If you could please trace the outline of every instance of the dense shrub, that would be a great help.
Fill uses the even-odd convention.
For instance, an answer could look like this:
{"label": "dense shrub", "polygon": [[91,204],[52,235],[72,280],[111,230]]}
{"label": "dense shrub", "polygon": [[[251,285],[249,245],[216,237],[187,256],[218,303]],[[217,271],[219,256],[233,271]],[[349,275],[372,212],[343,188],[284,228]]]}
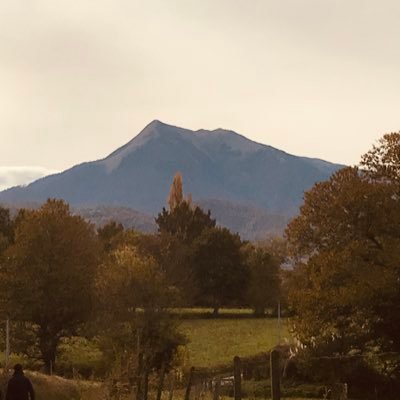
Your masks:
{"label": "dense shrub", "polygon": [[352,356],[346,357],[314,357],[303,354],[302,357],[292,360],[290,368],[287,369],[287,379],[292,381],[329,385],[336,383],[347,383],[348,387],[348,394],[350,398],[368,399],[385,398],[386,400],[397,399],[400,392],[400,380],[389,371],[396,369],[396,360],[388,360],[381,357]]}
{"label": "dense shrub", "polygon": [[84,378],[97,378],[104,377],[108,369],[104,356],[95,341],[90,341],[82,337],[72,337],[63,339],[60,348],[56,366],[57,370],[57,374],[70,378],[78,376]]}

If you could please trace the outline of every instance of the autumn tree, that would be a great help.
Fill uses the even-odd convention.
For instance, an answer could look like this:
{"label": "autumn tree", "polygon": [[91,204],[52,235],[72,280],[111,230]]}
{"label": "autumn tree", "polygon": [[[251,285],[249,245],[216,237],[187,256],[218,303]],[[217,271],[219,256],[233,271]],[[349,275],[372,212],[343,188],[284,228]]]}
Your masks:
{"label": "autumn tree", "polygon": [[54,366],[59,342],[62,336],[73,334],[80,325],[88,319],[92,311],[93,299],[92,291],[98,258],[99,248],[94,228],[80,217],[72,215],[67,204],[58,200],[48,200],[39,210],[26,210],[20,216],[16,227],[14,244],[7,250],[7,262],[1,266],[0,293],[4,302],[4,311],[14,321],[28,324],[32,329],[32,333],[47,371]]}
{"label": "autumn tree", "polygon": [[394,133],[386,134],[379,140],[377,145],[374,145],[370,151],[363,155],[360,164],[362,170],[375,180],[380,180],[391,181],[400,187],[400,132]]}
{"label": "autumn tree", "polygon": [[14,235],[14,223],[11,218],[9,209],[0,206],[0,256],[11,243],[12,243]]}
{"label": "autumn tree", "polygon": [[242,300],[248,277],[241,250],[241,242],[240,237],[236,234],[232,234],[228,229],[216,227],[204,230],[194,243],[192,261],[192,266],[199,291],[199,302],[203,305],[208,305],[212,306],[214,310],[214,314],[218,314],[218,309],[222,306],[231,304]]}
{"label": "autumn tree", "polygon": [[[7,259],[5,256],[6,251],[12,243],[14,238],[14,222],[11,218],[9,209],[0,206],[0,273],[5,267],[4,265]],[[4,304],[5,300],[4,296],[0,296],[0,309],[2,309],[4,313],[3,317],[8,314],[4,312],[5,307]]]}
{"label": "autumn tree", "polygon": [[168,312],[168,307],[174,306],[175,293],[168,285],[165,275],[153,258],[142,255],[135,246],[123,245],[112,252],[110,257],[100,266],[96,281],[101,320],[104,334],[110,341],[108,348],[113,350],[113,360],[123,356],[127,369],[132,359],[140,352],[145,356],[144,360],[147,368],[159,368],[162,360],[171,362],[179,345],[184,343],[184,337],[176,330],[176,322]]}
{"label": "autumn tree", "polygon": [[171,185],[169,194],[168,199],[169,210],[172,211],[184,201],[183,188],[183,183],[182,176],[180,172],[177,172],[174,177],[173,180],[172,185]]}
{"label": "autumn tree", "polygon": [[[391,213],[387,214],[386,224],[386,229],[395,240],[398,234],[397,225],[399,211],[397,205],[399,201],[400,191],[400,132],[392,132],[394,133],[385,134],[372,149],[363,156],[360,163],[362,171],[370,181],[381,183],[386,189],[386,195],[395,203]],[[392,275],[385,294],[388,296],[385,300],[377,305],[376,311],[380,316],[377,335],[388,336],[397,349],[400,349],[400,318],[398,318],[399,312],[400,294],[398,289],[394,282],[398,282],[400,273],[396,267],[399,262],[396,243],[392,242],[392,248],[385,248],[386,252],[391,252],[392,258]]]}
{"label": "autumn tree", "polygon": [[288,226],[287,233],[289,244],[296,267],[291,275],[289,293],[291,304],[297,315],[294,325],[296,335],[306,345],[331,352],[345,353],[353,349],[364,350],[373,343],[387,349],[400,350],[400,299],[397,283],[400,278],[400,206],[395,187],[389,180],[373,179],[357,168],[345,168],[333,175],[329,181],[316,184],[305,196],[305,200],[299,215]]}

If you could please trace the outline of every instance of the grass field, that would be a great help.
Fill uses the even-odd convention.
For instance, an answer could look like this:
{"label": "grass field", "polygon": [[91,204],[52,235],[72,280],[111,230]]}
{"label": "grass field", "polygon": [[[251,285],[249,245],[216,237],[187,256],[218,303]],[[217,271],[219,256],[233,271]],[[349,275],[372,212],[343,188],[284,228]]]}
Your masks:
{"label": "grass field", "polygon": [[[187,336],[188,343],[184,352],[184,366],[189,367],[193,366],[210,368],[230,364],[234,356],[249,357],[266,352],[278,343],[278,319],[260,318],[252,318],[250,314],[244,318],[240,314],[249,314],[248,310],[224,310],[228,318],[186,318],[185,313],[180,310],[183,317],[180,327],[181,331]],[[38,373],[31,373],[31,377],[37,390],[37,400],[101,400],[103,390],[98,384],[81,381],[78,382],[55,377],[48,377]],[[70,362],[73,367],[93,367],[93,354],[97,355],[93,350],[94,343],[89,346],[84,339],[77,338],[67,342],[65,345],[68,351],[60,359],[60,364],[68,366]],[[285,320],[282,320],[281,337],[281,343],[290,340]],[[14,355],[11,362],[22,362],[29,370],[29,364],[26,360]],[[203,314],[205,309],[196,310],[191,309],[186,312],[190,314],[196,313]]]}
{"label": "grass field", "polygon": [[[183,317],[180,327],[181,331],[187,336],[188,343],[183,353],[185,367],[212,367],[225,365],[231,362],[234,356],[247,357],[266,352],[278,343],[278,326],[277,319],[263,318],[242,318],[240,313],[246,314],[250,311],[233,309],[223,311],[229,318],[191,318],[185,319],[184,313],[180,310]],[[60,354],[58,362],[58,366],[61,372],[70,371],[73,367],[78,370],[93,369],[96,374],[98,364],[101,364],[101,352],[97,349],[96,344],[81,338],[75,338],[67,341],[60,346]],[[12,355],[11,364],[20,362],[28,368],[35,368],[35,364],[32,360],[28,360],[17,355]],[[286,322],[283,318],[281,325],[281,343],[287,342],[289,338]],[[191,309],[187,312],[203,314],[206,309]],[[0,360],[5,359],[0,351]]]}
{"label": "grass field", "polygon": [[[259,319],[255,318],[239,319],[203,319],[183,320],[181,326],[182,332],[187,335],[189,342],[187,346],[186,360],[185,361],[186,366],[207,367],[230,363],[235,355],[243,357],[255,355],[269,350],[278,343],[278,326],[277,319]],[[289,336],[286,323],[283,319],[281,331],[281,342],[289,341]]]}

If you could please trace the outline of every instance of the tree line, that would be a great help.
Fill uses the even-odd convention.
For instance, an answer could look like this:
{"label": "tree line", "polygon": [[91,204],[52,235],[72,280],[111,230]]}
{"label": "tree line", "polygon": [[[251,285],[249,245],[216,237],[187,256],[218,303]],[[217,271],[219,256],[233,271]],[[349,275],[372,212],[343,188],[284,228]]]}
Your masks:
{"label": "tree line", "polygon": [[280,292],[280,265],[283,257],[278,245],[258,246],[241,240],[239,235],[217,225],[209,212],[205,212],[183,193],[182,177],[179,173],[174,177],[168,200],[168,207],[163,209],[156,218],[159,231],[155,234],[145,234],[124,228],[121,224],[111,222],[99,228],[72,213],[67,203],[61,200],[50,199],[37,210],[22,209],[12,218],[8,209],[0,208],[0,312],[3,319],[10,318],[12,325],[13,350],[41,360],[47,371],[55,368],[58,348],[62,338],[76,335],[99,338],[103,350],[113,362],[118,358],[128,366],[139,351],[144,355],[146,366],[157,369],[164,361],[172,362],[179,346],[186,342],[176,328],[177,320],[169,313],[172,307],[212,306],[216,315],[221,306],[250,306],[261,316],[267,308],[275,308]]}

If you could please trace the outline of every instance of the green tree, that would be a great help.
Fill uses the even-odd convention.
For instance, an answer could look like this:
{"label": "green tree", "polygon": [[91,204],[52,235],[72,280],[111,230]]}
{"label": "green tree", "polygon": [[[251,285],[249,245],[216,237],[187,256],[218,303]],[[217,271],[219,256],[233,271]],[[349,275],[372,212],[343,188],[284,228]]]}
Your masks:
{"label": "green tree", "polygon": [[[169,209],[163,208],[162,212],[158,214],[156,221],[158,228],[158,250],[155,254],[160,266],[165,272],[170,284],[178,289],[182,296],[185,305],[192,305],[198,293],[198,289],[192,266],[192,259],[193,243],[201,234],[206,229],[215,227],[216,221],[211,218],[210,210],[206,213],[199,207],[193,204],[191,196],[185,198],[183,193],[182,176],[177,173],[172,184],[168,201],[169,205]],[[154,243],[154,239],[149,242]]]}
{"label": "green tree", "polygon": [[287,240],[283,236],[269,235],[262,240],[261,240],[256,243],[257,247],[261,248],[272,256],[275,262],[281,266],[285,265],[288,261],[288,257]]}
{"label": "green tree", "polygon": [[191,206],[188,202],[184,201],[171,211],[164,210],[159,215],[156,221],[159,226],[159,246],[158,261],[166,273],[170,284],[178,288],[182,296],[183,303],[187,306],[194,304],[195,299],[199,292],[199,290],[192,265],[192,256],[195,240],[199,238],[204,230],[215,227],[216,222],[211,217],[209,211],[207,214],[200,208]]}
{"label": "green tree", "polygon": [[193,245],[192,266],[199,292],[199,302],[203,305],[211,305],[214,309],[214,314],[218,314],[219,307],[241,301],[247,284],[248,274],[244,263],[240,237],[236,234],[232,234],[228,229],[216,227],[203,230],[201,235],[197,238]]}
{"label": "green tree", "polygon": [[7,262],[2,265],[1,274],[1,295],[4,301],[4,310],[12,320],[27,323],[33,328],[39,350],[47,371],[54,365],[59,341],[62,336],[71,334],[90,317],[93,303],[93,285],[98,258],[99,248],[94,228],[80,217],[71,215],[68,205],[60,200],[48,200],[39,210],[25,210],[18,220],[15,232],[15,242],[7,251]]}
{"label": "green tree", "polygon": [[169,208],[168,210],[164,208],[158,215],[156,219],[158,230],[160,234],[168,234],[175,237],[183,243],[190,245],[201,233],[205,229],[215,227],[216,221],[212,219],[210,211],[206,213],[199,207],[193,204],[191,195],[184,199],[183,188],[182,175],[178,172],[174,178],[171,186],[168,200]]}
{"label": "green tree", "polygon": [[212,220],[210,210],[206,214],[199,206],[194,206],[184,200],[172,210],[163,209],[156,219],[156,222],[158,226],[158,231],[162,234],[167,233],[175,237],[185,244],[191,244],[201,234],[204,229],[215,227],[216,222],[213,218]]}
{"label": "green tree", "polygon": [[181,306],[191,306],[194,304],[198,291],[192,267],[192,263],[191,259],[192,255],[192,245],[181,242],[176,236],[165,233],[160,235],[159,236],[160,252],[157,259],[160,266],[166,274],[169,283],[180,295],[179,297]]}
{"label": "green tree", "polygon": [[97,231],[100,242],[105,252],[107,253],[117,248],[124,239],[124,228],[122,224],[114,221],[111,221],[106,224],[98,229]]}
{"label": "green tree", "polygon": [[245,263],[247,267],[249,276],[249,281],[245,297],[248,304],[253,308],[256,315],[260,316],[264,315],[266,307],[270,307],[275,309],[279,301],[280,289],[280,284],[279,271],[280,273],[279,263],[276,258],[263,248],[248,246],[245,252]]}

